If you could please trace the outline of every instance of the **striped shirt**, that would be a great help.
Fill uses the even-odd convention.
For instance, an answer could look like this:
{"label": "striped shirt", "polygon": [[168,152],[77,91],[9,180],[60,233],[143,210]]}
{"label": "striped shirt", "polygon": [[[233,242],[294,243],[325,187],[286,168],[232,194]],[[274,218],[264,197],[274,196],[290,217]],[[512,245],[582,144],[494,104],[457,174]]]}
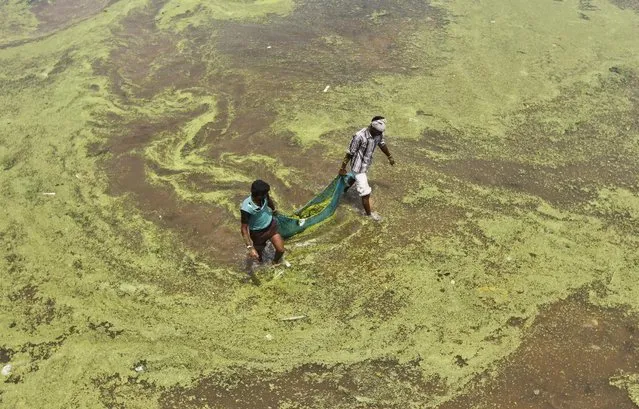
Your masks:
{"label": "striped shirt", "polygon": [[385,146],[384,134],[382,133],[376,136],[371,135],[369,128],[367,127],[357,132],[352,138],[352,140],[347,151],[352,156],[351,161],[351,170],[356,173],[363,173],[367,172],[372,163],[373,155],[376,146]]}

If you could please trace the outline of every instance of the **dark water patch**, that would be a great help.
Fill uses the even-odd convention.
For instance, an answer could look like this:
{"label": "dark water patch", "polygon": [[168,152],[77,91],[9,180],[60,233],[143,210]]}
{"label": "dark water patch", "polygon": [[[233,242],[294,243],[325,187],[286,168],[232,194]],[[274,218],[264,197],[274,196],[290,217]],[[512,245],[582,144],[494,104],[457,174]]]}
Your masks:
{"label": "dark water patch", "polygon": [[273,17],[267,24],[235,22],[222,23],[217,44],[219,50],[233,57],[237,65],[244,67],[249,66],[258,71],[269,81],[276,81],[283,89],[299,81],[324,82],[332,84],[341,84],[366,81],[376,72],[391,73],[405,73],[412,64],[402,53],[402,39],[419,25],[429,24],[433,30],[439,30],[447,23],[446,18],[442,11],[425,2],[412,0],[398,1],[331,0],[327,1],[307,1],[299,3],[293,12],[285,17]]}
{"label": "dark water patch", "polygon": [[73,0],[58,0],[52,1],[38,0],[30,1],[30,10],[35,15],[38,20],[38,30],[43,33],[48,33],[57,31],[67,28],[73,24],[87,19],[105,10],[108,6],[117,2],[119,0],[97,0],[93,1]]}
{"label": "dark water patch", "polygon": [[583,295],[576,295],[546,307],[536,318],[519,349],[498,365],[497,375],[491,378],[486,374],[481,376],[468,388],[470,392],[442,405],[437,409],[482,409],[486,408],[530,409],[543,408],[584,409],[636,409],[626,392],[608,384],[612,377],[625,373],[636,373],[639,369],[639,317],[622,309],[602,308],[590,304]]}
{"label": "dark water patch", "polygon": [[87,149],[86,156],[89,157],[98,157],[106,154],[110,152],[110,148],[109,147],[104,145],[104,143],[98,142],[93,142],[87,145]]}
{"label": "dark water patch", "polygon": [[53,78],[57,75],[65,71],[68,67],[74,63],[72,56],[73,50],[68,50],[61,55],[55,63],[53,68],[48,74],[49,81],[53,81]]}
{"label": "dark water patch", "polygon": [[286,404],[301,408],[400,408],[407,403],[417,403],[429,395],[444,394],[446,390],[439,378],[425,379],[422,375],[418,360],[402,364],[393,359],[384,360],[366,361],[358,364],[329,366],[321,364],[305,364],[282,374],[264,370],[252,370],[241,368],[233,368],[230,374],[216,373],[201,380],[191,389],[175,387],[164,392],[160,400],[162,408],[202,408],[206,407],[231,409],[236,408],[276,408]]}
{"label": "dark water patch", "polygon": [[5,364],[11,361],[11,359],[15,352],[10,348],[2,347],[0,347],[0,364]]}
{"label": "dark water patch", "polygon": [[[194,39],[184,38],[170,32],[158,30],[155,24],[155,18],[164,2],[152,1],[144,8],[135,10],[122,20],[121,27],[113,33],[118,43],[123,44],[114,50],[106,61],[96,65],[97,72],[110,77],[113,91],[127,102],[130,96],[149,99],[166,89],[185,89],[199,84],[206,72],[206,65],[202,60],[206,53],[199,46],[205,46],[211,42],[210,31],[201,33],[202,37]],[[186,50],[180,51],[177,44],[182,40],[188,40]]]}
{"label": "dark water patch", "polygon": [[622,157],[597,157],[585,162],[577,162],[569,164],[556,166],[543,166],[496,160],[469,159],[453,160],[437,166],[443,173],[457,177],[475,184],[506,189],[539,197],[553,204],[564,205],[588,202],[596,197],[598,188],[612,185],[626,188],[633,191],[637,190],[634,167],[634,159],[628,160]]}
{"label": "dark water patch", "polygon": [[124,330],[117,330],[113,324],[107,321],[104,321],[97,323],[89,321],[87,323],[87,327],[91,330],[104,334],[108,336],[112,339],[116,338],[124,332]]}
{"label": "dark water patch", "polygon": [[143,159],[133,156],[123,155],[111,163],[111,186],[110,193],[115,195],[133,193],[137,205],[149,219],[163,228],[176,232],[187,246],[202,252],[205,256],[218,260],[229,260],[233,259],[238,244],[228,239],[239,235],[239,225],[237,232],[230,229],[226,223],[231,217],[227,210],[214,205],[202,203],[182,202],[170,187],[159,187],[148,182],[145,177],[145,163]]}
{"label": "dark water patch", "polygon": [[23,257],[15,253],[8,253],[4,258],[8,265],[8,269],[7,272],[13,274],[19,273],[24,270],[23,261]]}
{"label": "dark water patch", "polygon": [[[79,333],[78,329],[74,326],[68,328],[60,335],[48,341],[38,342],[28,342],[17,347],[16,350],[29,356],[29,362],[26,371],[28,377],[28,373],[35,372],[40,369],[41,362],[49,359],[60,349],[68,338],[73,335]],[[21,382],[23,378],[14,374],[12,374],[9,380],[13,377],[16,377],[15,382]]]}
{"label": "dark water patch", "polygon": [[408,305],[407,298],[393,289],[380,291],[368,297],[362,305],[362,310],[364,315],[369,318],[385,321],[392,319],[397,314]]}
{"label": "dark water patch", "polygon": [[520,328],[524,326],[528,319],[524,317],[520,317],[512,316],[506,322],[509,326],[514,327]]}
{"label": "dark water patch", "polygon": [[24,301],[31,302],[38,299],[37,295],[38,293],[38,289],[36,286],[29,284],[15,291],[8,295],[8,299],[13,302],[20,301]]}
{"label": "dark water patch", "polygon": [[579,0],[579,4],[578,9],[582,11],[598,11],[599,9],[598,7],[593,4],[592,0]]}
{"label": "dark water patch", "polygon": [[475,184],[512,190],[540,197],[553,203],[567,201],[592,199],[592,195],[585,192],[573,185],[573,181],[560,179],[555,181],[560,185],[551,183],[554,172],[550,168],[534,165],[526,165],[519,163],[494,160],[468,159],[450,161],[439,166],[443,173],[457,177]]}
{"label": "dark water patch", "polygon": [[54,319],[58,318],[71,313],[70,308],[63,306],[58,306],[55,300],[41,294],[36,286],[29,284],[9,293],[7,297],[12,303],[14,310],[19,312],[19,318],[16,324],[20,329],[29,333],[34,333],[42,325],[46,325],[51,324]]}
{"label": "dark water patch", "polygon": [[[420,136],[420,142],[417,144],[419,148],[425,148],[429,151],[433,151],[440,154],[453,154],[458,152],[463,149],[462,135],[460,131],[450,130],[445,132],[443,131],[431,129],[425,129]],[[405,154],[412,156],[412,160],[418,163],[428,160],[427,153],[422,150],[409,149]]]}
{"label": "dark water patch", "polygon": [[611,3],[622,9],[631,9],[637,11],[635,12],[639,12],[639,0],[610,0]]}
{"label": "dark water patch", "polygon": [[0,44],[0,50],[3,49],[16,47],[33,42],[41,41],[54,35],[59,31],[66,29],[91,18],[100,12],[107,12],[107,7],[115,3],[120,0],[98,0],[89,2],[81,0],[58,0],[54,1],[40,0],[29,0],[30,10],[38,20],[38,29],[34,36],[28,38]]}
{"label": "dark water patch", "polygon": [[588,215],[593,215],[603,221],[603,226],[607,228],[613,228],[621,234],[630,237],[639,237],[639,224],[634,216],[630,214],[628,210],[608,211],[602,211],[587,205],[588,209],[586,211]]}

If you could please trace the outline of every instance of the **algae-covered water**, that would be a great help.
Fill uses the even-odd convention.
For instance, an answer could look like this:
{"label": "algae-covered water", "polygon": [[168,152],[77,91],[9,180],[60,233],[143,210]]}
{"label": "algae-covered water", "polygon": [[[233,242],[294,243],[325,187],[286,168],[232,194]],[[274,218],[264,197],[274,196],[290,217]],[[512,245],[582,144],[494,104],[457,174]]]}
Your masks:
{"label": "algae-covered water", "polygon": [[[5,0],[0,9],[0,408],[607,408],[630,409],[639,405],[639,0],[390,1],[386,0],[126,0]],[[288,270],[259,269],[259,287],[246,280],[243,243],[239,231],[239,205],[256,177],[269,181],[280,211],[294,211],[334,179],[350,137],[376,114],[387,117],[387,142],[397,163],[392,168],[379,152],[370,174],[373,208],[384,217],[380,224],[361,217],[359,198],[349,192],[332,219],[287,242]]]}

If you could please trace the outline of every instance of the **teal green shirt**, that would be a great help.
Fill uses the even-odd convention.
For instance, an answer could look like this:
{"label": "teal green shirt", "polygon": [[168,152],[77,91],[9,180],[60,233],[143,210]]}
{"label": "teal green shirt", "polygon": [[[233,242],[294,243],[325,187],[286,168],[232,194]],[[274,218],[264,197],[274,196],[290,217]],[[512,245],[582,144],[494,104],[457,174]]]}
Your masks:
{"label": "teal green shirt", "polygon": [[272,223],[272,209],[268,205],[267,197],[264,198],[262,206],[259,206],[253,202],[252,197],[248,196],[241,204],[241,210],[247,212],[251,216],[249,220],[249,230],[261,230],[266,228]]}

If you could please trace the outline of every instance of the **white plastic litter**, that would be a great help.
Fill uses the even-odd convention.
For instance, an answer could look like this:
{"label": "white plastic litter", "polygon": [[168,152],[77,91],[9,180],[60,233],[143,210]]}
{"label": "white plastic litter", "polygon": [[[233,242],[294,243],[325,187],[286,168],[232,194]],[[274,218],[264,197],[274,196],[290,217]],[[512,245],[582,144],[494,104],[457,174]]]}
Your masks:
{"label": "white plastic litter", "polygon": [[303,319],[307,317],[306,315],[297,315],[299,316],[295,316],[280,318],[281,321],[294,321]]}
{"label": "white plastic litter", "polygon": [[12,370],[12,366],[11,364],[7,364],[2,368],[1,373],[4,377],[5,375],[5,377],[10,375]]}

